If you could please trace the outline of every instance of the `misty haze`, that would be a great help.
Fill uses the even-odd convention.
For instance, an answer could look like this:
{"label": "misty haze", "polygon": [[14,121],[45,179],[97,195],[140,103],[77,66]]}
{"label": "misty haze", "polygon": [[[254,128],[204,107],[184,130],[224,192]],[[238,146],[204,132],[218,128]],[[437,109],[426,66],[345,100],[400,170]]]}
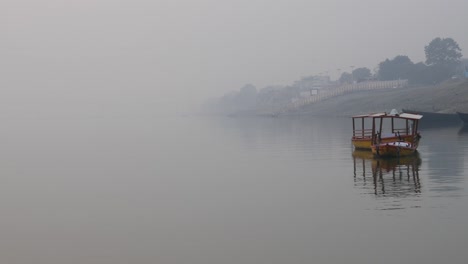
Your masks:
{"label": "misty haze", "polygon": [[468,67],[467,0],[392,1],[358,0],[305,1],[297,0],[180,1],[106,0],[61,1],[3,0],[0,4],[0,72],[0,114],[2,138],[0,204],[0,263],[84,263],[88,264],[167,263],[215,264],[352,263],[467,263],[468,228]]}

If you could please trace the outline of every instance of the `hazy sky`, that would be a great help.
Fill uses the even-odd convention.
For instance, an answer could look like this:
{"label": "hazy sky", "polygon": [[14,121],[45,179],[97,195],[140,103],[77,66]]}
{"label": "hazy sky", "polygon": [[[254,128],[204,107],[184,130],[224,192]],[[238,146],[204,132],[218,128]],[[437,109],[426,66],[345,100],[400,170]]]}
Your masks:
{"label": "hazy sky", "polygon": [[400,54],[407,55],[415,62],[424,61],[424,48],[434,37],[452,37],[457,41],[466,57],[468,53],[468,0],[325,0],[321,1],[303,0],[239,0],[233,1],[211,0],[67,0],[0,0],[0,50],[1,90],[0,103],[14,105],[61,105],[65,108],[71,105],[84,106],[108,105],[139,108],[151,111],[176,106],[183,111],[186,101],[191,106],[210,96],[218,96],[227,91],[237,89],[249,82],[260,88],[273,84],[287,85],[302,77],[327,71],[335,78],[339,68],[349,72],[350,66],[375,68],[380,61]]}

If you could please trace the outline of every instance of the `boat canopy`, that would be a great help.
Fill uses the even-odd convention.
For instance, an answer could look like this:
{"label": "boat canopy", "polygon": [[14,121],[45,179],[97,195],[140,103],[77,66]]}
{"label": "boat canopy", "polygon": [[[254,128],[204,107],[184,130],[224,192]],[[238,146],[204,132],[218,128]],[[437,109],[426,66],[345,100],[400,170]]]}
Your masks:
{"label": "boat canopy", "polygon": [[385,116],[388,114],[384,112],[381,113],[377,113],[365,114],[360,115],[352,116],[352,118],[359,118],[372,117],[376,117]]}
{"label": "boat canopy", "polygon": [[402,113],[399,116],[399,117],[409,119],[418,120],[422,118],[423,116],[418,114]]}
{"label": "boat canopy", "polygon": [[417,114],[403,113],[397,114],[379,113],[373,113],[371,114],[367,114],[352,116],[352,118],[364,118],[368,117],[369,118],[388,117],[394,117],[398,118],[414,120],[418,120],[422,118],[424,116]]}

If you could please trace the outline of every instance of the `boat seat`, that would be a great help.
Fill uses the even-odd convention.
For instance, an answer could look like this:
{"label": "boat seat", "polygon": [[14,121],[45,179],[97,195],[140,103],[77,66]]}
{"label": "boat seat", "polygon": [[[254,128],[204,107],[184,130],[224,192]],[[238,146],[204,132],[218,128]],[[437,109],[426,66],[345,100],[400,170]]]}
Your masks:
{"label": "boat seat", "polygon": [[406,142],[394,141],[396,142],[392,142],[388,143],[388,145],[392,145],[402,147],[410,147],[411,145],[410,143]]}

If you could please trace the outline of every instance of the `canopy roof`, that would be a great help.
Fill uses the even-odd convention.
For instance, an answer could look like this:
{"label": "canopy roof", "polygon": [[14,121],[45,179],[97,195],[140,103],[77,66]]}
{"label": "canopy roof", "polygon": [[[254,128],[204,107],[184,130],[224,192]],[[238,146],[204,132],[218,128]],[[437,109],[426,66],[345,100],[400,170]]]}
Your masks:
{"label": "canopy roof", "polygon": [[391,115],[384,112],[385,113],[375,113],[367,114],[352,116],[352,118],[376,118],[380,117],[385,118],[397,118],[414,120],[418,120],[422,118],[423,116],[418,114],[402,113],[394,115]]}

